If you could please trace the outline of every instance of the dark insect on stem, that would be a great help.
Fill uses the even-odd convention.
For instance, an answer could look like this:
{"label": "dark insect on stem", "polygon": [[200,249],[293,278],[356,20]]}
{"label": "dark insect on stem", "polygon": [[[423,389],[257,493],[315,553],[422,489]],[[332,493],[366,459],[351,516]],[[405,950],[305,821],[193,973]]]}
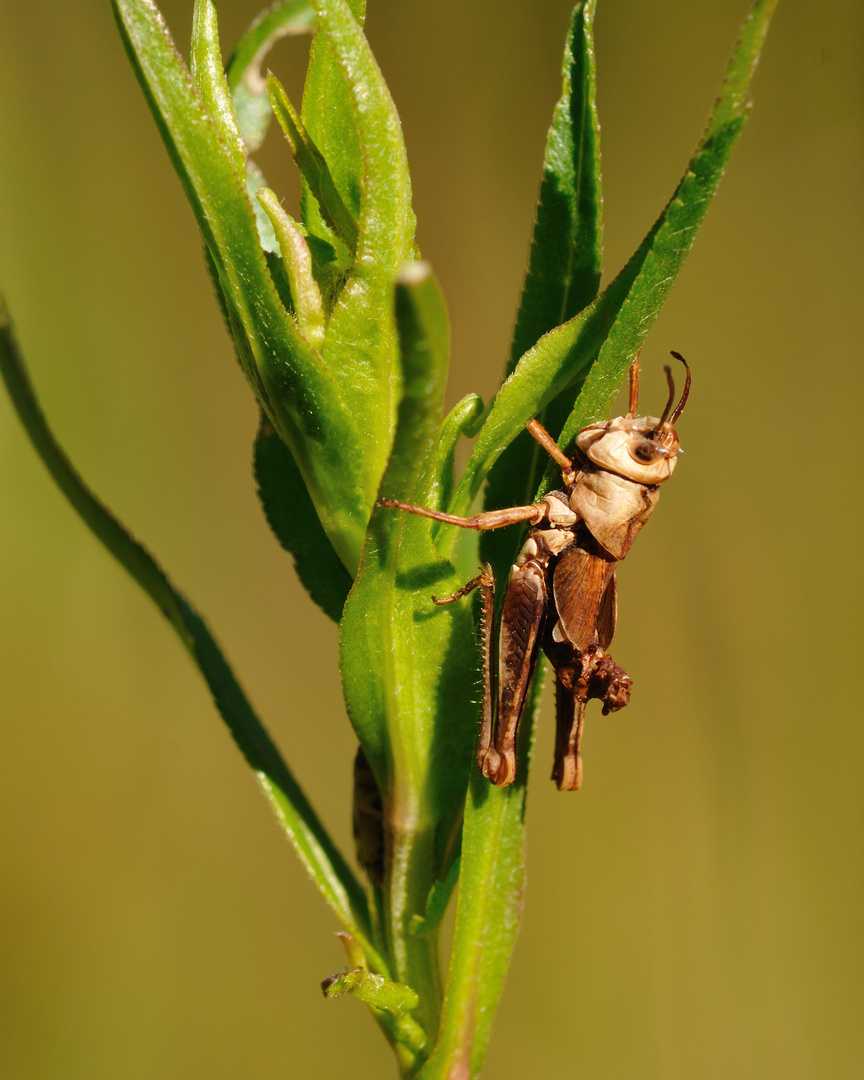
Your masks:
{"label": "dark insect on stem", "polygon": [[385,868],[385,845],[382,801],[376,780],[362,747],[358,746],[354,762],[354,794],[352,812],[352,823],[357,859],[374,885],[379,886],[383,883]]}
{"label": "dark insect on stem", "polygon": [[461,517],[394,500],[380,499],[382,505],[466,528],[488,530],[528,521],[532,529],[512,568],[504,597],[497,646],[494,637],[494,580],[490,566],[449,597],[432,599],[438,604],[448,604],[479,588],[483,596],[484,699],[477,761],[483,774],[499,787],[513,783],[516,773],[516,740],[530,682],[541,647],[556,671],[556,740],[553,776],[560,790],[578,790],[582,777],[580,746],[587,701],[600,699],[604,715],[628,705],[632,681],[607,653],[617,621],[616,569],[657,504],[660,484],[672,476],[681,447],[674,426],[686,403],[691,381],[689,365],[678,353],[671,353],[686,369],[685,387],[674,410],[675,389],[670,367],[665,368],[670,395],[661,417],[637,416],[639,391],[638,359],[631,365],[629,411],[625,416],[587,426],[577,435],[572,458],[565,454],[536,419],[526,425],[530,433],[561,467],[563,486],[534,504]]}

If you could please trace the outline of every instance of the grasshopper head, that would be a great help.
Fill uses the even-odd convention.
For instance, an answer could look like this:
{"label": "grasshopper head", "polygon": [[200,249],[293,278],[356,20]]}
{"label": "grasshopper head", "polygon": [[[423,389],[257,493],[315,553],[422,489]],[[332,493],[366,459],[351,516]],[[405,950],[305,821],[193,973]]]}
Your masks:
{"label": "grasshopper head", "polygon": [[590,461],[601,468],[613,472],[637,483],[655,485],[668,479],[674,470],[680,448],[678,437],[670,422],[651,417],[632,417],[626,416],[591,425],[577,435],[576,444]]}
{"label": "grasshopper head", "polygon": [[690,369],[678,353],[672,353],[683,362],[687,371],[685,386],[680,400],[673,410],[675,390],[670,368],[665,368],[669,390],[669,398],[661,417],[634,417],[630,412],[625,416],[588,426],[579,433],[575,444],[593,464],[640,484],[655,485],[667,480],[674,470],[680,450],[680,445],[674,424],[684,408],[690,388]]}

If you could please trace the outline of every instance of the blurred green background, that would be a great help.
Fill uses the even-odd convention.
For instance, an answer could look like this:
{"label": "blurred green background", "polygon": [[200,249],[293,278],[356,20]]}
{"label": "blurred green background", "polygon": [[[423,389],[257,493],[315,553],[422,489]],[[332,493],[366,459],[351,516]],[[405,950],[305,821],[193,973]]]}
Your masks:
{"label": "blurred green background", "polygon": [[[675,347],[692,363],[694,390],[679,429],[687,455],[620,576],[621,620],[614,654],[636,680],[632,706],[620,716],[589,720],[583,792],[563,796],[546,779],[553,743],[549,708],[542,719],[531,798],[527,907],[485,1074],[498,1080],[537,1075],[650,1080],[860,1078],[864,1073],[861,653],[861,343],[864,8],[850,0],[819,6],[782,0],[755,84],[755,110],[694,251],[644,351],[644,403],[662,403],[664,354]],[[317,982],[344,964],[335,924],[280,834],[195,672],[160,615],[103,551],[57,493],[0,396],[0,721],[2,728],[0,939],[0,1075],[15,1080],[211,1080],[324,1075],[348,1067],[356,1080],[394,1075],[388,1049],[357,1001],[324,1002]],[[256,416],[211,295],[193,223],[121,48],[106,1],[3,0],[0,14],[0,273],[45,410],[85,477],[153,551],[211,621],[246,686],[333,831],[347,848],[352,750],[335,667],[336,631],[300,592],[257,507],[249,467]],[[368,33],[404,120],[423,252],[435,265],[451,304],[455,358],[449,400],[473,389],[490,396],[504,359],[525,258],[546,127],[557,92],[570,0],[502,4],[484,0],[369,0]],[[619,269],[671,193],[701,132],[746,6],[745,0],[601,0],[596,23],[609,273]],[[274,135],[264,165],[278,191],[297,196],[288,153]],[[220,14],[227,48],[257,10],[255,2],[223,0]],[[297,94],[304,49],[294,41],[276,50],[271,65]],[[163,9],[181,47],[187,47],[192,0],[164,0]]]}

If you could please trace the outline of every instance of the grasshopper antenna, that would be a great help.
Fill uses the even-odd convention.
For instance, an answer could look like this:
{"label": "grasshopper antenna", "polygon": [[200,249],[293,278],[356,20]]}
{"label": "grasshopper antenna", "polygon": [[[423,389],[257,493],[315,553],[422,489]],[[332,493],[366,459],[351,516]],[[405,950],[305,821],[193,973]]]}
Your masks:
{"label": "grasshopper antenna", "polygon": [[686,370],[685,385],[680,400],[672,411],[672,406],[675,396],[675,387],[670,365],[664,365],[669,391],[669,396],[660,419],[650,434],[651,439],[655,437],[657,433],[667,422],[673,426],[683,410],[689,394],[691,379],[691,374],[688,362],[678,353],[672,350],[671,355],[683,363]]}
{"label": "grasshopper antenna", "polygon": [[628,416],[635,417],[637,412],[639,396],[639,353],[638,351],[631,365],[629,375],[629,409]]}
{"label": "grasshopper antenna", "polygon": [[657,423],[653,428],[648,435],[648,439],[655,439],[659,431],[665,424],[672,408],[676,393],[670,365],[665,365],[664,369],[666,376],[669,389],[669,395],[662,414]]}
{"label": "grasshopper antenna", "polygon": [[681,398],[668,420],[673,426],[683,410],[689,394],[691,382],[691,374],[689,366],[687,362],[681,354],[675,351],[671,351],[671,355],[678,360],[683,363],[686,371],[686,378],[684,387]]}

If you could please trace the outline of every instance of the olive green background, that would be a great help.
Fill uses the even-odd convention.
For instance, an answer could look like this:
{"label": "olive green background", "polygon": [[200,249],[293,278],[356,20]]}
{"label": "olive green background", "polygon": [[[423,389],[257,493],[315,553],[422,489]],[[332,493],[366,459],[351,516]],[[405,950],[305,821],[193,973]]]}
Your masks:
{"label": "olive green background", "polygon": [[[540,724],[530,802],[526,911],[485,1074],[494,1080],[539,1076],[653,1080],[853,1080],[864,1075],[861,652],[861,340],[864,8],[851,0],[822,5],[782,0],[755,83],[755,110],[697,244],[644,350],[643,403],[655,412],[665,396],[661,366],[672,347],[690,359],[693,396],[678,426],[686,454],[620,576],[620,626],[614,654],[636,681],[628,711],[588,723],[583,792],[560,795],[546,779],[553,740],[548,706]],[[0,837],[0,1075],[15,1080],[236,1080],[349,1074],[356,1080],[394,1075],[385,1043],[357,1001],[324,1002],[316,984],[344,963],[332,918],[279,832],[194,670],[159,614],[94,541],[51,485],[5,400],[0,398]],[[334,832],[347,847],[352,743],[336,674],[336,631],[302,594],[260,515],[249,470],[256,416],[210,293],[194,225],[123,54],[106,1],[3,0],[0,9],[0,272],[46,413],[85,476],[208,616],[251,695]],[[504,359],[524,263],[546,128],[555,98],[570,0],[369,0],[368,33],[401,112],[413,172],[421,249],[436,267],[451,305],[455,359],[449,399],[474,389],[489,397]],[[669,196],[699,136],[746,6],[745,0],[600,0],[597,33],[609,273],[618,270]],[[288,153],[274,136],[264,166],[279,193],[297,196]],[[303,49],[291,42],[274,52],[272,66],[296,93]],[[246,0],[221,3],[224,40],[230,44],[257,8]],[[185,50],[192,0],[165,0],[165,14]]]}

